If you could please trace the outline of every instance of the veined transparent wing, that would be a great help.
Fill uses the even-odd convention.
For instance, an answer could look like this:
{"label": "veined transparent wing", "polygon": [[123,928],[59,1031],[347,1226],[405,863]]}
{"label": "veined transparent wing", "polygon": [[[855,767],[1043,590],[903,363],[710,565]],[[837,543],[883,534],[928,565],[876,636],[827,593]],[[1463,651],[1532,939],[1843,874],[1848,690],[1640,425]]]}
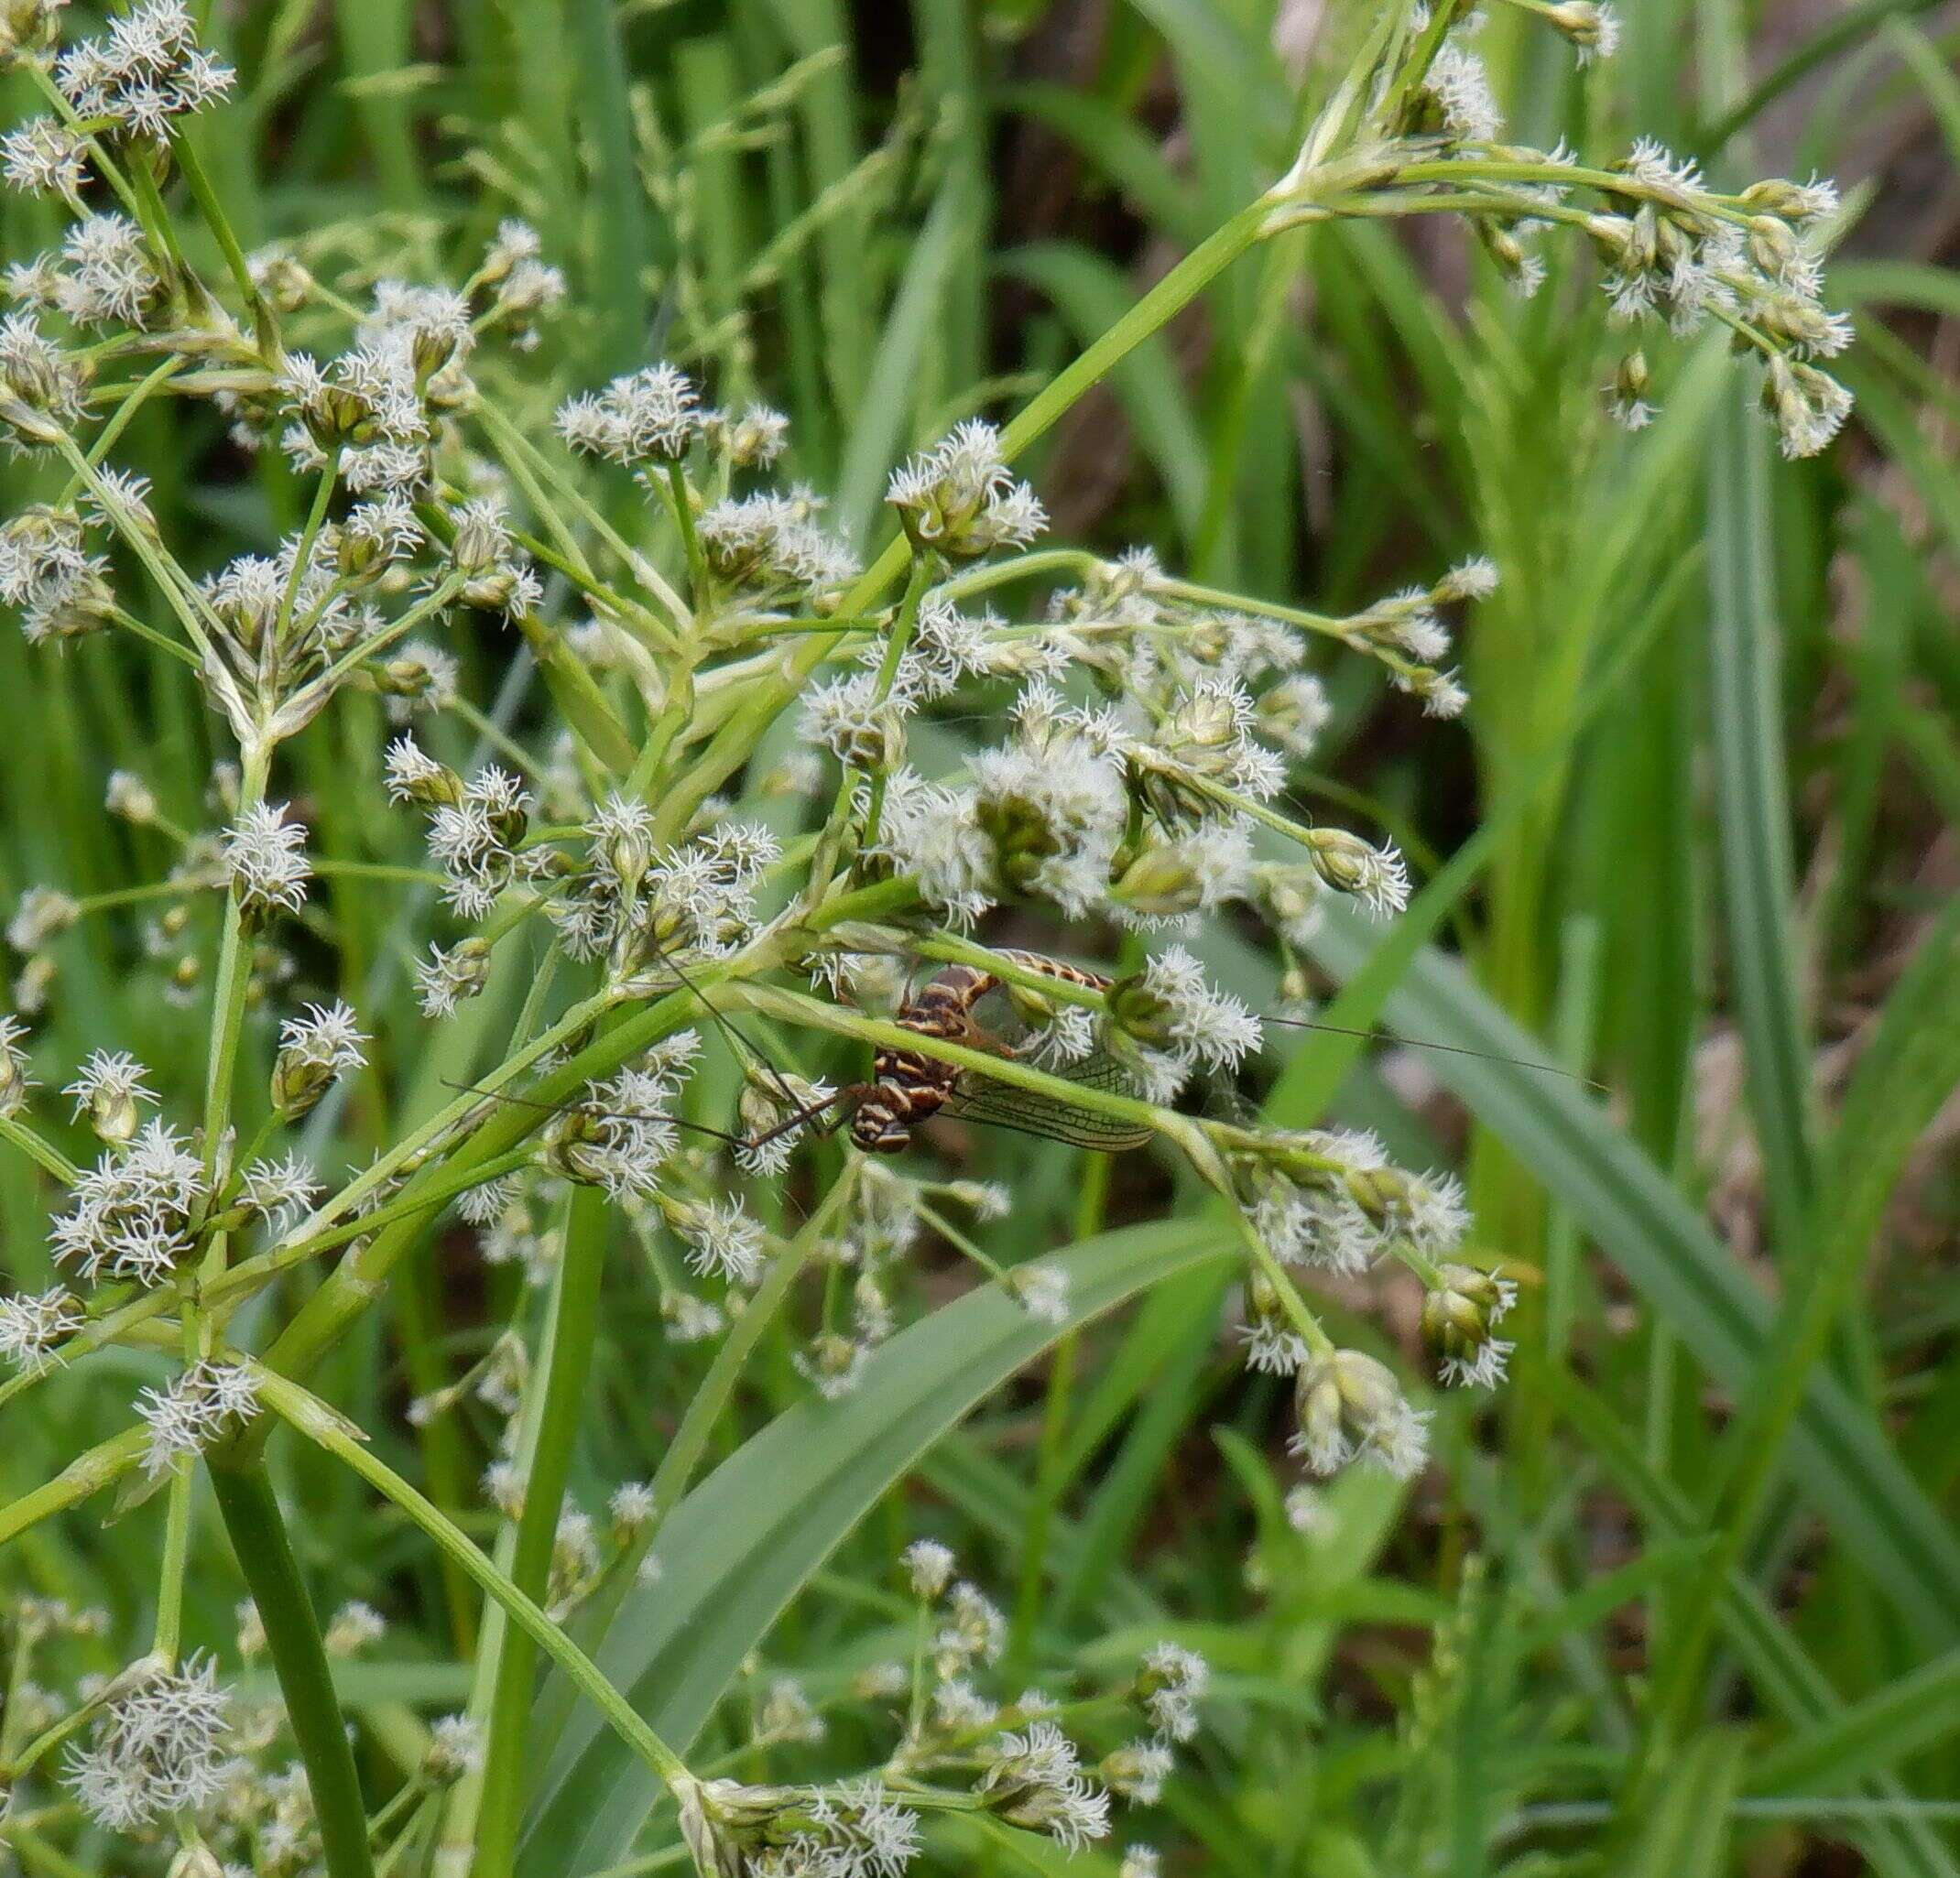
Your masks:
{"label": "veined transparent wing", "polygon": [[[1149,1142],[1153,1130],[1053,1094],[1031,1091],[973,1069],[962,1073],[942,1109],[944,1114],[1104,1152],[1117,1152],[1138,1147]],[[1132,1087],[1118,1060],[1100,1049],[1081,1061],[1062,1066],[1044,1066],[1051,1074],[1084,1088],[1129,1094]]]}
{"label": "veined transparent wing", "polygon": [[1138,1147],[1149,1142],[1154,1131],[1052,1096],[1016,1087],[975,1073],[964,1078],[941,1112],[949,1117],[969,1120],[1103,1152],[1117,1152]]}

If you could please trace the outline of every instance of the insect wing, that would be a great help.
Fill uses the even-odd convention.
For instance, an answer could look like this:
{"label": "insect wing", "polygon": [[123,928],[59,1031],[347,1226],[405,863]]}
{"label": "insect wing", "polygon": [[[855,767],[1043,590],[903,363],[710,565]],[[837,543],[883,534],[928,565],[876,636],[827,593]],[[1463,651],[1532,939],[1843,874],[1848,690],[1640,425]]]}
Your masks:
{"label": "insect wing", "polygon": [[[1138,1147],[1149,1142],[1153,1130],[1057,1095],[1031,1091],[970,1069],[960,1076],[942,1112],[952,1117],[979,1122],[1090,1149],[1114,1153]],[[1086,1087],[1129,1094],[1128,1080],[1117,1060],[1100,1050],[1081,1062],[1054,1068],[1049,1072]]]}

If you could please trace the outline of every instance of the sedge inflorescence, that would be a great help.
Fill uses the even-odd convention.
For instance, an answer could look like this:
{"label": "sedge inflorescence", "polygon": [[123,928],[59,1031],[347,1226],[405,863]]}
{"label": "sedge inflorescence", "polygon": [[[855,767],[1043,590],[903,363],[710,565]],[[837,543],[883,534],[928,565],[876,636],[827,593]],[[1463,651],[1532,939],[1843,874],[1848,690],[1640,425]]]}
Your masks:
{"label": "sedge inflorescence", "polygon": [[[1316,1479],[1361,1463],[1406,1481],[1427,1465],[1430,1409],[1403,1365],[1333,1338],[1314,1292],[1403,1274],[1435,1383],[1489,1389],[1504,1377],[1515,1288],[1448,1174],[1399,1167],[1373,1134],[1240,1120],[1270,1084],[1273,1010],[1327,922],[1401,913],[1413,883],[1393,841],[1301,809],[1299,783],[1335,713],[1331,670],[1360,671],[1412,725],[1473,708],[1454,645],[1499,580],[1476,556],[1342,612],[1214,589],[1142,545],[1112,554],[1062,545],[1017,460],[1025,437],[975,414],[898,455],[870,530],[803,479],[787,417],[668,359],[580,386],[553,338],[568,289],[536,229],[506,218],[443,278],[317,277],[294,248],[240,251],[181,126],[233,86],[176,0],[147,0],[64,49],[57,0],[0,8],[0,60],[36,81],[49,107],[0,141],[5,180],[69,215],[50,247],[9,266],[0,335],[0,432],[42,475],[44,497],[0,521],[0,595],[45,658],[84,640],[141,642],[201,698],[217,754],[193,790],[118,767],[103,804],[158,866],[123,891],[27,887],[5,928],[19,965],[0,1034],[0,1133],[49,1183],[48,1280],[0,1299],[8,1399],[108,1349],[141,1354],[125,1435],[62,1482],[167,1498],[154,1647],[121,1676],[47,1707],[22,1774],[66,1742],[63,1780],[93,1825],[299,1874],[329,1858],[309,1773],[184,1639],[186,1547],[199,1467],[248,1473],[275,1421],[347,1460],[362,1436],[303,1384],[433,1238],[495,1317],[463,1353],[420,1342],[405,1415],[473,1503],[437,1510],[397,1482],[397,1504],[454,1559],[459,1510],[538,1577],[516,1612],[549,1639],[659,1591],[662,1537],[759,1347],[775,1392],[813,1418],[874,1387],[958,1260],[991,1289],[973,1316],[1020,1363],[1110,1303],[1070,1256],[993,1231],[1026,1196],[912,1137],[934,1112],[1086,1146],[1154,1145],[1217,1201],[1236,1259],[1232,1350],[1292,1391],[1282,1448]],[[841,1689],[750,1677],[740,1779],[659,1764],[676,1804],[659,1827],[715,1878],[898,1878],[940,1814],[1087,1847],[1161,1793],[1209,1689],[1203,1659],[1166,1641],[1115,1679],[1073,1661],[1013,1693],[1033,1648],[939,1546],[905,1553],[903,1645]],[[1534,292],[1565,233],[1596,251],[1609,320],[1687,334],[1714,324],[1760,363],[1762,396],[1788,455],[1821,450],[1850,408],[1824,365],[1851,337],[1820,297],[1833,192],[1771,179],[1730,191],[1649,142],[1600,164],[1508,142],[1462,6],[1404,17],[1330,150],[1317,136],[1261,201],[1261,236],[1332,215],[1412,213],[1446,193],[1505,277]],[[125,425],[166,387],[298,491],[290,526],[220,559],[115,453]],[[565,1328],[583,1308],[588,1336],[697,1384],[651,1477],[538,1475]],[[75,927],[128,919],[145,986],[211,1020],[195,1078],[167,1078],[111,1040],[60,1063],[45,1031]],[[437,1719],[401,1791],[402,1818],[474,1825],[498,1677],[490,1662],[466,1714]],[[345,751],[389,807],[355,843],[296,749]],[[574,1286],[594,1232],[651,1309],[615,1320]],[[1614,51],[1609,8],[1533,3],[1584,60]],[[839,1772],[803,1764],[843,1711],[887,1739]],[[1652,418],[1654,371],[1628,351],[1605,398],[1628,429]],[[292,1609],[244,1610],[239,1654],[291,1663]],[[316,1641],[336,1657],[378,1644],[377,1606],[348,1601]],[[224,268],[194,268],[170,219],[196,213]],[[387,895],[387,917],[349,910],[351,883]],[[350,1110],[365,1145],[352,1166],[333,1145]],[[878,1101],[886,1135],[837,1134]],[[1125,1878],[1155,1878],[1156,1854],[1131,1845]]]}
{"label": "sedge inflorescence", "polygon": [[[909,1635],[896,1639],[906,1654],[873,1662],[827,1696],[816,1698],[793,1676],[755,1670],[745,1756],[755,1764],[786,1756],[806,1761],[846,1724],[855,1738],[867,1721],[891,1742],[882,1759],[819,1779],[771,1781],[713,1779],[691,1783],[679,1794],[680,1828],[700,1870],[737,1878],[900,1878],[920,1853],[931,1821],[978,1815],[1041,1837],[1064,1852],[1099,1845],[1118,1832],[1121,1816],[1159,1804],[1183,1746],[1197,1735],[1211,1674],[1203,1656],[1171,1641],[1150,1645],[1115,1680],[1071,1675],[1067,1682],[1003,1695],[999,1688],[1008,1621],[983,1590],[959,1575],[953,1553],[934,1540],[917,1540],[901,1554],[898,1574],[914,1609]],[[1139,1872],[1152,1868],[1154,1851],[1139,1843],[1122,1854]]]}

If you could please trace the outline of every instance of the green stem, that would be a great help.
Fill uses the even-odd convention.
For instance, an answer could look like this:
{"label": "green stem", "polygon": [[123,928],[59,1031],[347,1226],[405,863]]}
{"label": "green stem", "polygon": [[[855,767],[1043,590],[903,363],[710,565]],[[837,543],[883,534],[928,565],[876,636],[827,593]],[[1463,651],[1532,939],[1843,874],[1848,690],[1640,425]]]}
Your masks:
{"label": "green stem", "polygon": [[[102,463],[131,418],[157,389],[183,368],[186,362],[180,356],[168,356],[128,392],[93,439],[86,454],[86,460],[94,464]],[[79,480],[71,477],[57,505],[64,508],[71,504],[81,485]]]}
{"label": "green stem", "polygon": [[[249,954],[239,896],[235,891],[228,896],[215,983],[213,1014],[205,1095],[203,1155],[207,1176],[214,1169],[230,1117],[235,1063],[249,980]],[[243,749],[238,809],[241,816],[264,800],[271,757],[270,745],[256,742]],[[223,1271],[223,1252],[220,1246],[215,1270]]]}
{"label": "green stem", "polygon": [[262,1402],[281,1418],[355,1472],[397,1506],[442,1551],[456,1560],[469,1575],[548,1655],[560,1665],[613,1728],[671,1790],[684,1786],[691,1779],[685,1764],[648,1724],[598,1667],[536,1602],[515,1586],[440,1509],[364,1447],[349,1423],[308,1392],[272,1371],[254,1365]]}
{"label": "green stem", "polygon": [[[271,1247],[233,1267],[202,1289],[206,1304],[216,1304],[237,1294],[256,1292],[280,1273],[389,1224],[423,1215],[472,1188],[485,1185],[528,1165],[534,1156],[528,1147],[507,1153],[458,1173],[451,1172],[355,1220],[344,1221],[305,1239]],[[125,1308],[127,1319],[136,1321],[147,1299]]]}
{"label": "green stem", "polygon": [[138,620],[120,607],[111,605],[111,616],[115,624],[187,666],[194,672],[201,672],[202,665],[196,654]]}
{"label": "green stem", "polygon": [[[145,223],[145,210],[118,166],[110,158],[96,136],[81,131],[82,122],[41,60],[31,57],[14,60],[14,70],[25,71],[65,127],[81,137],[83,147],[88,151],[91,162],[136,222]],[[146,225],[145,232],[158,258],[164,259],[166,252]]]}
{"label": "green stem", "polygon": [[139,1460],[147,1443],[147,1430],[139,1425],[98,1443],[71,1462],[55,1476],[0,1508],[0,1547],[41,1521],[82,1503],[119,1478]]}
{"label": "green stem", "polygon": [[[915,631],[922,600],[931,580],[932,568],[927,561],[915,561],[887,644],[877,676],[873,711],[882,713],[890,698],[901,663]],[[868,849],[876,843],[887,777],[887,766],[881,766],[873,777],[860,847]],[[852,784],[848,774],[840,798],[847,815]]]}
{"label": "green stem", "polygon": [[266,1633],[288,1718],[300,1752],[330,1878],[373,1878],[366,1816],[354,1764],[312,1604],[299,1573],[270,1482],[261,1461],[240,1468],[214,1467],[210,1471],[222,1515]]}
{"label": "green stem", "polygon": [[519,458],[585,521],[667,612],[671,625],[663,628],[671,645],[680,644],[673,628],[685,628],[690,622],[689,610],[670,583],[623,538],[583,492],[499,411],[480,400],[473,409],[486,429],[494,433],[499,456],[517,476],[519,465],[512,459]]}
{"label": "green stem", "polygon": [[[591,1640],[606,1635],[635,1581],[632,1569],[656,1546],[663,1524],[681,1499],[750,1355],[786,1305],[796,1282],[857,1182],[849,1163],[807,1221],[781,1250],[741,1315],[731,1322],[651,1481],[654,1510],[651,1521],[578,1614],[581,1634]],[[554,1682],[540,1693],[535,1739],[546,1754],[554,1747],[572,1710],[572,1692]]]}
{"label": "green stem", "polygon": [[273,645],[278,648],[285,644],[299,591],[335,487],[341,458],[341,448],[337,442],[328,454],[324,468],[321,472],[312,501],[282,595],[273,635]]}
{"label": "green stem", "polygon": [[16,1147],[63,1185],[71,1186],[80,1178],[81,1170],[54,1146],[33,1129],[8,1115],[0,1115],[0,1138]]}
{"label": "green stem", "polygon": [[668,488],[688,568],[691,603],[698,614],[708,595],[707,572],[692,511],[691,494],[683,467],[679,459],[669,461],[667,469]]}
{"label": "green stem", "polygon": [[219,245],[251,318],[258,351],[270,362],[281,355],[277,329],[270,310],[252,277],[248,262],[189,136],[179,130],[169,141],[178,166],[206,223]]}
{"label": "green stem", "polygon": [[[553,1306],[540,1356],[542,1397],[535,1445],[528,1472],[509,1581],[525,1595],[540,1602],[547,1591],[557,1527],[595,1347],[608,1220],[604,1195],[583,1186],[572,1197]],[[473,1878],[507,1878],[513,1864],[526,1788],[523,1763],[534,1699],[536,1645],[522,1631],[502,1636],[487,1739]]]}
{"label": "green stem", "polygon": [[741,1314],[728,1329],[653,1478],[653,1535],[681,1499],[750,1353],[787,1301],[793,1284],[856,1186],[852,1165],[848,1164],[815,1210],[786,1245]]}
{"label": "green stem", "polygon": [[99,472],[71,437],[61,436],[56,446],[77,477],[94,494],[114,526],[153,579],[202,657],[207,673],[215,679],[225,678],[223,700],[229,707],[238,700],[196,610],[195,591],[174,564],[169,561],[141,526],[125,518],[120,505],[105,495]]}
{"label": "green stem", "polygon": [[[187,1455],[177,1458],[168,1489],[164,1541],[159,1565],[157,1616],[151,1651],[165,1663],[174,1666],[180,1648],[184,1587],[188,1559],[192,1492],[195,1481],[194,1458]],[[195,1342],[195,1328],[186,1323],[184,1336],[186,1343]]]}
{"label": "green stem", "polygon": [[[1002,451],[1010,461],[1023,451],[1127,355],[1171,320],[1225,268],[1260,238],[1276,197],[1263,194],[1207,237],[1024,407],[1002,432]],[[663,809],[672,825],[679,826],[750,756],[758,733],[799,691],[830,650],[827,636],[816,635],[798,649],[781,675],[761,689],[756,700],[733,715],[695,759]],[[838,604],[839,615],[851,618],[866,613],[909,561],[910,547],[901,534],[872,564]]]}
{"label": "green stem", "polygon": [[452,571],[440,585],[396,620],[353,648],[309,685],[308,691],[333,689],[347,673],[402,637],[425,618],[447,606],[463,581],[463,577]]}

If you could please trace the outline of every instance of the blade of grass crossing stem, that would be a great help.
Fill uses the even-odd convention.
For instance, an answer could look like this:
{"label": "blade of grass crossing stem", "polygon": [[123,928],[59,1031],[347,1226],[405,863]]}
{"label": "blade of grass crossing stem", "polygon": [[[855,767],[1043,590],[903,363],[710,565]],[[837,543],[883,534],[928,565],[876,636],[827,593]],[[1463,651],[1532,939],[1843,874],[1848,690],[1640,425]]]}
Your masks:
{"label": "blade of grass crossing stem", "polygon": [[[1168,1278],[1232,1254],[1224,1229],[1210,1221],[1185,1221],[1107,1233],[1052,1259],[1068,1278],[1069,1317],[1062,1325],[1038,1324],[996,1286],[973,1291],[897,1335],[870,1357],[858,1388],[838,1402],[806,1401],[772,1421],[689,1495],[661,1530],[661,1581],[629,1597],[598,1654],[604,1670],[668,1739],[691,1742],[790,1598],[869,1508],[980,1401],[1063,1333]],[[657,1784],[593,1726],[583,1710],[568,1729],[531,1814],[518,1867],[525,1878],[558,1878],[597,1872],[624,1857],[658,1796]]]}
{"label": "blade of grass crossing stem", "polygon": [[[601,1286],[609,1219],[606,1198],[600,1190],[576,1187],[569,1205],[563,1253],[540,1356],[543,1392],[535,1448],[525,1481],[524,1502],[509,1577],[518,1589],[539,1604],[545,1600],[560,1514],[596,1344]],[[511,1870],[528,1783],[525,1778],[537,1651],[529,1636],[506,1630],[486,1741],[482,1807],[478,1823],[474,1878],[501,1878]]]}
{"label": "blade of grass crossing stem", "polygon": [[1948,1652],[1878,1689],[1830,1719],[1759,1754],[1750,1769],[1749,1789],[1758,1794],[1845,1793],[1960,1732],[1960,1650]]}
{"label": "blade of grass crossing stem", "polygon": [[1732,1824],[1730,1807],[1741,1783],[1746,1736],[1738,1730],[1706,1731],[1698,1736],[1644,1823],[1624,1870],[1628,1878],[1721,1878],[1727,1871]]}
{"label": "blade of grass crossing stem", "polygon": [[1666,1730],[1684,1725],[1700,1674],[1723,1580],[1745,1557],[1760,1512],[1785,1455],[1787,1438],[1813,1373],[1878,1239],[1882,1217],[1904,1159],[1960,1081],[1960,902],[1955,903],[1895,988],[1847,1095],[1836,1135],[1816,1249],[1767,1339],[1763,1354],[1723,1448],[1721,1543],[1681,1613],[1665,1667],[1658,1676],[1650,1759],[1657,1774],[1673,1756]]}
{"label": "blade of grass crossing stem", "polygon": [[[1485,1052],[1478,1058],[1437,1055],[1433,1069],[1556,1196],[1717,1381],[1746,1393],[1766,1355],[1771,1315],[1769,1305],[1667,1178],[1593,1102],[1529,1065],[1489,1058],[1530,1058],[1533,1042],[1448,960],[1426,948],[1399,980],[1384,1008],[1389,1023],[1401,1033]],[[1884,1593],[1924,1640],[1944,1646],[1960,1640],[1960,1539],[1905,1469],[1872,1415],[1827,1373],[1811,1375],[1791,1433],[1798,1479],[1806,1495],[1832,1518],[1839,1543],[1862,1561]],[[1335,907],[1308,949],[1323,967],[1344,980],[1363,971],[1377,944],[1356,917]]]}
{"label": "blade of grass crossing stem", "polygon": [[1781,743],[1776,601],[1769,554],[1770,529],[1765,435],[1739,397],[1732,397],[1712,428],[1709,486],[1711,739],[1731,973],[1748,1062],[1748,1089],[1763,1158],[1768,1205],[1785,1265],[1803,1243],[1814,1183],[1810,1112],[1811,1048],[1800,1004],[1787,771]]}
{"label": "blade of grass crossing stem", "polygon": [[283,1422],[343,1464],[404,1514],[425,1536],[463,1563],[472,1578],[572,1678],[609,1725],[661,1782],[670,1784],[686,1776],[685,1765],[547,1612],[515,1586],[458,1526],[366,1447],[364,1434],[326,1404],[278,1373],[253,1365],[261,1402]]}
{"label": "blade of grass crossing stem", "polygon": [[366,1817],[350,1744],[332,1680],[320,1629],[263,1462],[256,1461],[240,1470],[213,1466],[210,1471],[220,1512],[266,1634],[289,1725],[298,1744],[330,1878],[372,1878]]}

